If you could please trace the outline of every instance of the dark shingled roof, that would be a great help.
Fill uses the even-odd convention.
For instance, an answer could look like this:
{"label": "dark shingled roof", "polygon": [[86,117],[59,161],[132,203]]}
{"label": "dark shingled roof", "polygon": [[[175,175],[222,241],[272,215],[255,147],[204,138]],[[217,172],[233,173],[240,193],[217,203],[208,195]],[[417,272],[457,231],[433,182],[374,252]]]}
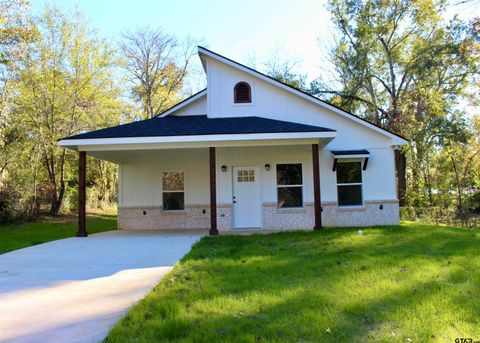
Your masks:
{"label": "dark shingled roof", "polygon": [[280,133],[311,132],[334,132],[335,130],[322,127],[301,124],[252,116],[248,117],[220,118],[209,118],[203,115],[201,116],[175,116],[159,117],[103,129],[76,135],[63,139],[85,139],[139,137],[170,136],[205,135],[230,134]]}
{"label": "dark shingled roof", "polygon": [[360,150],[343,150],[331,151],[332,154],[337,156],[348,155],[364,155],[369,154],[369,151],[364,149]]}

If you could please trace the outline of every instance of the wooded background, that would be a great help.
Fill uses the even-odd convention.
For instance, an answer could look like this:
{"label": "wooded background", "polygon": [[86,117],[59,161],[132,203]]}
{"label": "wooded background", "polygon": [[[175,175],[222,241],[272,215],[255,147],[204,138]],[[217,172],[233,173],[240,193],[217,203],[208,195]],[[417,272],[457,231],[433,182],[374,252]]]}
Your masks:
{"label": "wooded background", "polygon": [[[297,87],[409,139],[410,143],[395,157],[403,219],[440,222],[467,221],[480,213],[480,91],[480,18],[464,22],[456,17],[448,22],[442,18],[446,10],[455,2],[429,0],[330,0],[328,5],[336,30],[335,44],[328,57],[334,67],[327,75],[314,75],[314,81],[307,84],[308,76],[296,72],[292,61],[274,56],[261,63],[260,69],[283,82]],[[191,63],[196,51],[196,40],[166,32],[167,28],[145,27],[124,33],[120,42],[108,42],[89,26],[81,11],[65,12],[51,4],[39,15],[32,15],[27,0],[0,0],[0,222],[36,217],[45,212],[53,216],[77,210],[77,154],[57,146],[57,140],[78,133],[152,117],[191,94],[186,78],[193,77]],[[89,158],[87,167],[88,205],[89,210],[115,211],[117,192],[117,167],[107,162]]]}

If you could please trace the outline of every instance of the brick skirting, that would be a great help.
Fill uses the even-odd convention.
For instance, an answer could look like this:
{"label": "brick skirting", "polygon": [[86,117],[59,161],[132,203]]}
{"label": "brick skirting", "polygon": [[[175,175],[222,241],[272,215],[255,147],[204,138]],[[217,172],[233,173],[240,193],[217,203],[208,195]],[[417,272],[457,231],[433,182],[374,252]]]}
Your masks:
{"label": "brick skirting", "polygon": [[[210,225],[210,214],[209,205],[187,205],[184,211],[162,211],[160,207],[118,207],[118,228],[123,229],[208,229]],[[336,202],[322,202],[322,226],[356,226],[393,225],[399,224],[399,205],[397,200],[388,200],[376,201],[366,201],[363,207],[342,208],[337,206]],[[314,225],[314,208],[313,203],[306,203],[303,209],[278,209],[275,203],[264,203],[262,211],[263,215],[263,228],[267,230],[278,230],[311,229]],[[230,204],[219,204],[217,208],[217,223],[219,232],[232,230],[232,208]]]}

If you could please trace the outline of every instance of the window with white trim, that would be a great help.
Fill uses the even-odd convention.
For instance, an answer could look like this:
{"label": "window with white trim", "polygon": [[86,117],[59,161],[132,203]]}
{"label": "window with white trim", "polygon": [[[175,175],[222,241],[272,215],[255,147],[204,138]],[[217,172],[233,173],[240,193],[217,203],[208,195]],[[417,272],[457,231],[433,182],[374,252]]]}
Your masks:
{"label": "window with white trim", "polygon": [[350,162],[343,162],[339,161],[336,166],[337,184],[338,206],[358,206],[363,205],[362,184],[362,164],[360,161]]}
{"label": "window with white trim", "polygon": [[295,164],[277,164],[276,167],[277,195],[277,208],[299,208],[303,207],[303,188],[302,163],[297,163]]}
{"label": "window with white trim", "polygon": [[185,208],[184,178],[184,172],[162,172],[162,206],[163,210],[167,211],[172,210],[184,210]]}

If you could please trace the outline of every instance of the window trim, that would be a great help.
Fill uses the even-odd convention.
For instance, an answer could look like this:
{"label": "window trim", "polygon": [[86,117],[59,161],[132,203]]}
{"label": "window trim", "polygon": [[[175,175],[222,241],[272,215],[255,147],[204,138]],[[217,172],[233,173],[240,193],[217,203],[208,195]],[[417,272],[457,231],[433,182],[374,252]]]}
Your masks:
{"label": "window trim", "polygon": [[[362,158],[349,158],[347,159],[338,159],[337,165],[341,163],[353,163],[358,162],[360,165],[360,173],[362,182],[358,183],[338,183],[338,169],[335,171],[336,185],[337,204],[337,208],[346,209],[351,208],[356,209],[365,207],[364,192],[364,177],[363,172],[364,170],[362,164]],[[356,186],[354,185],[361,186],[361,204],[355,205],[340,205],[339,203],[338,190],[338,186]]]}
{"label": "window trim", "polygon": [[[305,209],[305,194],[304,190],[305,182],[304,163],[302,162],[279,162],[275,163],[275,173],[274,177],[276,189],[276,209],[280,211],[301,210]],[[298,185],[278,185],[277,180],[277,166],[280,165],[284,165],[287,164],[300,164],[301,166],[302,178],[302,184]],[[302,202],[301,206],[293,207],[279,207],[278,190],[279,187],[285,188],[296,187],[300,187],[302,192]]]}
{"label": "window trim", "polygon": [[[233,87],[233,104],[236,105],[252,105],[253,103],[253,91],[252,87],[249,82],[243,81],[239,81],[235,83]],[[249,91],[249,95],[250,101],[237,101],[236,92],[237,86],[241,85],[239,84],[244,84],[248,86]]]}
{"label": "window trim", "polygon": [[[162,212],[171,213],[178,213],[185,212],[186,210],[186,190],[187,186],[186,179],[186,173],[184,170],[180,169],[170,169],[168,170],[162,170],[161,173],[161,206]],[[185,188],[181,191],[167,191],[163,189],[163,174],[166,173],[182,173],[183,175],[183,188]],[[171,210],[166,210],[165,211],[163,202],[164,198],[164,193],[184,193],[184,207],[183,209]]]}

